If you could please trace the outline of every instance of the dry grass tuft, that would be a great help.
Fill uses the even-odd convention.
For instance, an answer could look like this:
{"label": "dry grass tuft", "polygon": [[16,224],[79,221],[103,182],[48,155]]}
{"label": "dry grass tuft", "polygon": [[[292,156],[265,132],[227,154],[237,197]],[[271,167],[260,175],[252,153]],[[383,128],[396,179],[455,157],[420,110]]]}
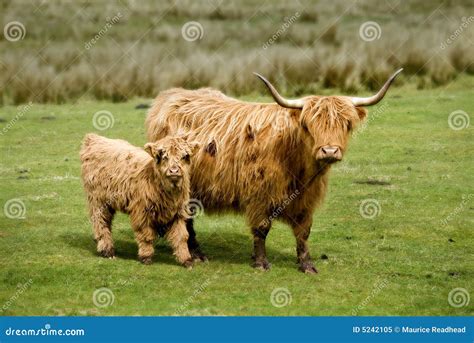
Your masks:
{"label": "dry grass tuft", "polygon": [[[152,97],[162,90],[177,86],[192,88],[212,86],[234,95],[265,92],[251,72],[256,71],[268,76],[288,95],[299,95],[317,92],[323,88],[337,88],[342,92],[352,93],[376,89],[390,73],[402,66],[406,69],[398,83],[413,79],[421,88],[439,86],[448,83],[460,73],[474,74],[473,54],[474,22],[465,13],[472,13],[473,3],[464,1],[455,6],[441,6],[418,0],[397,5],[367,0],[354,4],[339,0],[330,3],[307,1],[295,2],[277,1],[270,4],[221,2],[200,2],[179,0],[160,4],[150,1],[93,2],[41,2],[36,11],[25,11],[23,2],[1,2],[4,24],[14,20],[22,22],[26,29],[25,39],[12,43],[2,36],[0,70],[0,103],[63,102],[84,96],[119,102],[136,96]],[[359,35],[359,26],[368,21],[376,21],[381,29],[380,39],[365,42]],[[181,30],[184,24],[191,21],[199,22],[203,29],[201,39],[190,42],[183,38]],[[106,25],[119,13],[121,18],[105,30]],[[100,37],[91,45],[91,40],[100,33]]]}

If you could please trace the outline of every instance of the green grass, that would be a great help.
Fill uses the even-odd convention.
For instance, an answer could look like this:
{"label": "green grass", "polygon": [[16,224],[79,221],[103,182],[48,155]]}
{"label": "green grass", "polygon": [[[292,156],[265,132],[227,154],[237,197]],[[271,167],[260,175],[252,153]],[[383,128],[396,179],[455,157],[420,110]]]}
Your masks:
{"label": "green grass", "polygon": [[[295,245],[291,230],[281,223],[275,225],[267,240],[268,254],[273,266],[270,272],[256,271],[250,267],[251,239],[242,217],[236,215],[202,216],[197,219],[196,228],[203,249],[210,258],[209,264],[199,264],[190,272],[178,266],[172,258],[170,248],[162,241],[158,241],[154,265],[144,266],[136,259],[137,249],[127,217],[122,214],[115,219],[113,232],[118,259],[112,260],[100,258],[96,254],[80,180],[79,147],[84,133],[94,131],[113,138],[124,138],[137,145],[144,145],[144,111],[133,108],[140,100],[118,104],[85,101],[69,105],[34,105],[0,139],[0,204],[2,208],[9,199],[21,199],[26,207],[25,219],[10,219],[2,212],[0,218],[0,307],[10,301],[1,315],[171,315],[177,312],[182,315],[351,315],[359,304],[356,315],[473,315],[473,301],[467,306],[456,308],[448,304],[448,293],[455,288],[464,288],[474,296],[473,212],[474,203],[472,126],[456,132],[448,127],[448,114],[459,109],[473,115],[472,78],[464,77],[442,89],[418,91],[409,85],[391,90],[385,101],[386,110],[369,122],[368,128],[354,138],[345,160],[332,171],[329,193],[324,205],[316,214],[309,246],[320,272],[316,277],[297,272],[295,261]],[[100,133],[92,125],[93,113],[106,109],[115,115],[114,127]],[[104,308],[96,307],[92,300],[93,292],[100,287],[108,287],[115,296],[114,304]],[[379,202],[382,211],[375,219],[365,219],[359,213],[360,201],[371,198]],[[281,287],[289,290],[292,302],[283,307],[273,307],[270,300],[272,290]],[[2,129],[19,112],[16,107],[2,107],[0,113]],[[370,180],[387,181],[388,185],[373,185],[354,182]],[[31,279],[31,285],[24,290],[17,287]],[[451,214],[446,225],[441,222]]]}

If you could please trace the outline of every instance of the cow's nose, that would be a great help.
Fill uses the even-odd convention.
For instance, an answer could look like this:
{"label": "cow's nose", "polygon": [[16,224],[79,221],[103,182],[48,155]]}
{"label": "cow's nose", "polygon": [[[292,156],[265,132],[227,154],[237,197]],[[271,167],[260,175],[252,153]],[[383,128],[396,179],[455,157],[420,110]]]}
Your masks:
{"label": "cow's nose", "polygon": [[324,146],[322,147],[321,148],[321,158],[324,159],[338,161],[342,159],[342,154],[340,148],[336,146]]}

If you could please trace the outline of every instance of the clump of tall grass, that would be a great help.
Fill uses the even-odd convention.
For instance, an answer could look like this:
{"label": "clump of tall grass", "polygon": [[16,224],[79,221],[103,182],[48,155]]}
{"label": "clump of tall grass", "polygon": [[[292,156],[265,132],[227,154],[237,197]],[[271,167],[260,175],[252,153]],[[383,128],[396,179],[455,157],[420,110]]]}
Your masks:
{"label": "clump of tall grass", "polygon": [[[451,81],[461,73],[474,74],[474,46],[465,43],[473,40],[473,30],[465,30],[453,40],[448,40],[472,5],[455,6],[443,8],[443,14],[431,14],[435,7],[420,0],[391,9],[387,4],[366,0],[351,7],[341,0],[324,3],[278,1],[267,4],[179,0],[158,4],[150,1],[99,2],[89,3],[46,2],[39,4],[35,14],[24,11],[18,2],[3,3],[5,21],[18,20],[26,26],[26,38],[17,42],[0,39],[0,103],[61,102],[87,97],[120,102],[135,97],[154,97],[159,91],[172,87],[215,87],[234,96],[266,91],[251,72],[257,71],[265,75],[286,94],[296,96],[336,91],[351,93],[377,89],[392,72],[400,67],[405,67],[404,76],[398,82],[416,82],[419,88],[441,86]],[[376,17],[382,31],[378,40],[364,41],[359,34],[360,25]],[[202,28],[201,36],[194,41],[185,40],[182,33],[183,24],[196,20]],[[92,44],[86,45],[118,12],[121,18]],[[65,12],[70,16],[64,21]]]}

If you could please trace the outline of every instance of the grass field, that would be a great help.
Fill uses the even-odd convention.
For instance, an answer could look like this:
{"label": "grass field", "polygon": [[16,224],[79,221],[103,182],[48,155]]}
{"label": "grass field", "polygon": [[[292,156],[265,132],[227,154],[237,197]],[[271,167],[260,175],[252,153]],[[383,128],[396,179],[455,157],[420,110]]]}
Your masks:
{"label": "grass field", "polygon": [[[96,132],[114,138],[124,138],[137,145],[144,145],[144,109],[135,109],[136,104],[151,101],[140,99],[119,104],[88,101],[62,105],[32,105],[24,110],[14,107],[0,107],[1,128],[0,149],[0,204],[4,209],[0,217],[0,309],[3,315],[352,315],[473,315],[473,301],[462,307],[450,306],[447,295],[455,288],[462,288],[474,295],[474,228],[473,135],[472,126],[459,130],[450,129],[447,116],[460,109],[472,117],[474,106],[472,95],[473,77],[463,76],[443,88],[419,90],[409,83],[391,90],[380,106],[371,109],[367,128],[356,134],[344,161],[332,170],[329,193],[324,205],[316,214],[309,245],[320,273],[313,277],[297,272],[294,239],[290,229],[277,222],[267,240],[268,256],[274,267],[267,273],[250,268],[251,240],[242,217],[231,214],[211,217],[204,215],[197,219],[196,228],[203,249],[210,259],[209,263],[196,265],[191,272],[179,266],[172,258],[170,248],[162,241],[158,242],[154,263],[148,267],[138,263],[137,248],[127,217],[122,214],[115,219],[113,232],[117,253],[117,260],[100,259],[96,254],[81,184],[78,153],[82,137],[88,132]],[[114,125],[103,132],[93,126],[93,115],[103,109],[113,114]],[[95,306],[93,292],[105,286],[113,293],[114,302],[105,307]],[[369,198],[380,206],[373,219],[360,215],[360,204]],[[20,207],[16,213],[12,198]]]}

